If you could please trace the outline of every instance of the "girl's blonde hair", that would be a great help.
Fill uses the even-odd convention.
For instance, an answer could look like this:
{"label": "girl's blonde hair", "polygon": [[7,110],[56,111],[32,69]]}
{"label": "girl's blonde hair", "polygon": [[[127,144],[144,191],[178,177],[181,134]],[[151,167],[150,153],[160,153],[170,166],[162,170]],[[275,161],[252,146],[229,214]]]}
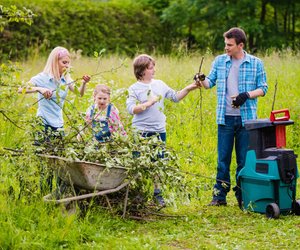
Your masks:
{"label": "girl's blonde hair", "polygon": [[137,80],[142,80],[144,73],[145,70],[149,67],[151,63],[154,65],[155,65],[155,60],[150,56],[146,54],[141,54],[134,59],[133,63],[134,73]]}
{"label": "girl's blonde hair", "polygon": [[[59,59],[65,56],[71,57],[69,52],[66,48],[57,46],[53,49],[49,55],[45,66],[43,72],[53,76],[56,81],[60,82],[61,76],[59,72],[59,67],[58,63]],[[68,72],[65,74],[65,78],[67,82],[68,83],[72,81],[72,80]]]}
{"label": "girl's blonde hair", "polygon": [[110,89],[107,85],[103,84],[97,84],[95,88],[93,94],[94,98],[99,92],[101,92],[110,96]]}

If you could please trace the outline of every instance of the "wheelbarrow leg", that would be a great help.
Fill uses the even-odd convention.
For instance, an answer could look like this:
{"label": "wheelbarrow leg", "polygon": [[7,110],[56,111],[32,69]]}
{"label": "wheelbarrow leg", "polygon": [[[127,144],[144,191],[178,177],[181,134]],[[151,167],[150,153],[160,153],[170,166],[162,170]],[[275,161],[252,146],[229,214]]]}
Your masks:
{"label": "wheelbarrow leg", "polygon": [[105,198],[107,203],[110,210],[111,211],[112,211],[112,207],[110,203],[109,199],[107,195],[104,195]]}
{"label": "wheelbarrow leg", "polygon": [[125,196],[124,205],[123,213],[122,218],[124,219],[126,215],[126,211],[127,207],[128,199],[129,188],[130,184],[128,184],[127,187]]}

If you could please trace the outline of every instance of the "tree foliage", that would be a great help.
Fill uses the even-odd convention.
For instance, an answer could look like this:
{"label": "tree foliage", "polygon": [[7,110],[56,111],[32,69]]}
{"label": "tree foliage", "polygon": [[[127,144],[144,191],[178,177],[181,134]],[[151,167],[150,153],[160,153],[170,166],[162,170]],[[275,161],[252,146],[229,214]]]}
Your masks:
{"label": "tree foliage", "polygon": [[234,26],[242,27],[246,32],[248,36],[248,44],[250,50],[265,50],[269,48],[273,48],[282,49],[290,47],[294,49],[299,49],[300,39],[300,19],[296,14],[300,9],[300,3],[295,0],[284,1],[278,0],[229,0],[225,1],[221,0],[210,1],[198,0],[193,1],[189,0],[171,0],[169,6],[165,8],[162,15],[164,20],[171,21],[175,28],[180,30],[181,36],[189,37],[195,37],[194,44],[203,49],[208,48],[214,51],[223,49],[222,33]]}
{"label": "tree foliage", "polygon": [[36,16],[31,27],[14,23],[10,23],[5,29],[5,33],[1,34],[0,39],[0,50],[2,54],[7,55],[14,58],[27,56],[31,52],[32,48],[45,52],[58,45],[77,50],[82,50],[84,55],[93,55],[93,51],[100,51],[103,47],[108,52],[113,53],[134,55],[137,51],[152,51],[156,50],[163,51],[169,47],[167,36],[161,36],[163,33],[163,27],[151,9],[142,9],[138,3],[122,3],[90,1],[57,1],[36,0],[30,1],[26,0],[18,1],[6,1],[13,2],[19,6],[26,6],[34,10]]}
{"label": "tree foliage", "polygon": [[[178,50],[184,44],[186,50],[210,50],[218,53],[224,47],[222,34],[231,27],[238,26],[244,29],[248,36],[248,51],[265,51],[269,49],[287,49],[298,50],[300,45],[300,19],[298,13],[300,9],[300,1],[292,0],[217,0],[213,1],[197,0],[140,0],[136,1],[128,0],[98,1],[87,0],[83,1],[33,0],[4,0],[5,6],[17,5],[22,11],[18,12],[17,16],[21,16],[25,22],[33,20],[22,16],[31,16],[27,8],[32,9],[35,14],[32,25],[18,24],[14,21],[14,16],[10,16],[11,22],[3,28],[0,37],[0,50],[2,54],[2,59],[9,58],[23,57],[31,54],[34,49],[43,52],[47,52],[52,48],[59,45],[78,50],[82,50],[84,55],[92,55],[94,51],[104,48],[110,53],[133,55],[140,52],[152,53],[153,52],[166,54]],[[8,17],[10,12],[6,8],[10,7],[1,7],[1,12]]]}
{"label": "tree foliage", "polygon": [[1,17],[0,26],[0,32],[3,32],[5,26],[12,22],[21,22],[26,23],[30,25],[32,24],[32,19],[34,15],[33,12],[25,7],[22,8],[24,9],[18,9],[15,5],[9,6],[4,6],[0,5],[0,19]]}

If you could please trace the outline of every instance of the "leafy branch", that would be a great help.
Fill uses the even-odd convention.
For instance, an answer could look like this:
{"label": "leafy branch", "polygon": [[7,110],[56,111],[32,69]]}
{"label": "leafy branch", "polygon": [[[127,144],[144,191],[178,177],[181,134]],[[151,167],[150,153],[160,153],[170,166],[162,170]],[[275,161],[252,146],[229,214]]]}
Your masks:
{"label": "leafy branch", "polygon": [[14,5],[13,5],[9,7],[5,7],[2,5],[0,5],[0,32],[2,32],[7,24],[13,22],[22,22],[27,24],[30,25],[33,23],[33,18],[35,15],[31,10],[26,8],[27,7],[23,7],[23,9],[19,9]]}

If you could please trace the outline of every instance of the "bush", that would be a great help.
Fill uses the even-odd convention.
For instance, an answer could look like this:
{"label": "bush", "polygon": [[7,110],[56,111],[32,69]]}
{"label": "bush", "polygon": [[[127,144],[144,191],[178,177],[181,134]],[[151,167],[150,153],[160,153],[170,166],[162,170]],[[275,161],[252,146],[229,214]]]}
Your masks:
{"label": "bush", "polygon": [[125,4],[118,3],[87,1],[58,1],[34,0],[30,1],[26,0],[8,0],[3,2],[5,6],[15,5],[20,8],[25,7],[31,9],[35,15],[32,26],[24,24],[16,23],[10,23],[0,35],[0,53],[10,58],[22,58],[26,57],[31,53],[33,49],[46,54],[54,47],[59,45],[76,50],[81,49],[84,55],[92,55],[94,51],[100,51],[103,47],[109,52],[114,53],[132,55],[138,52],[143,51],[150,53],[154,51],[165,52],[170,47],[171,41],[171,37],[166,36],[165,28],[160,22],[154,11],[149,8],[144,8],[139,4],[129,3]]}

